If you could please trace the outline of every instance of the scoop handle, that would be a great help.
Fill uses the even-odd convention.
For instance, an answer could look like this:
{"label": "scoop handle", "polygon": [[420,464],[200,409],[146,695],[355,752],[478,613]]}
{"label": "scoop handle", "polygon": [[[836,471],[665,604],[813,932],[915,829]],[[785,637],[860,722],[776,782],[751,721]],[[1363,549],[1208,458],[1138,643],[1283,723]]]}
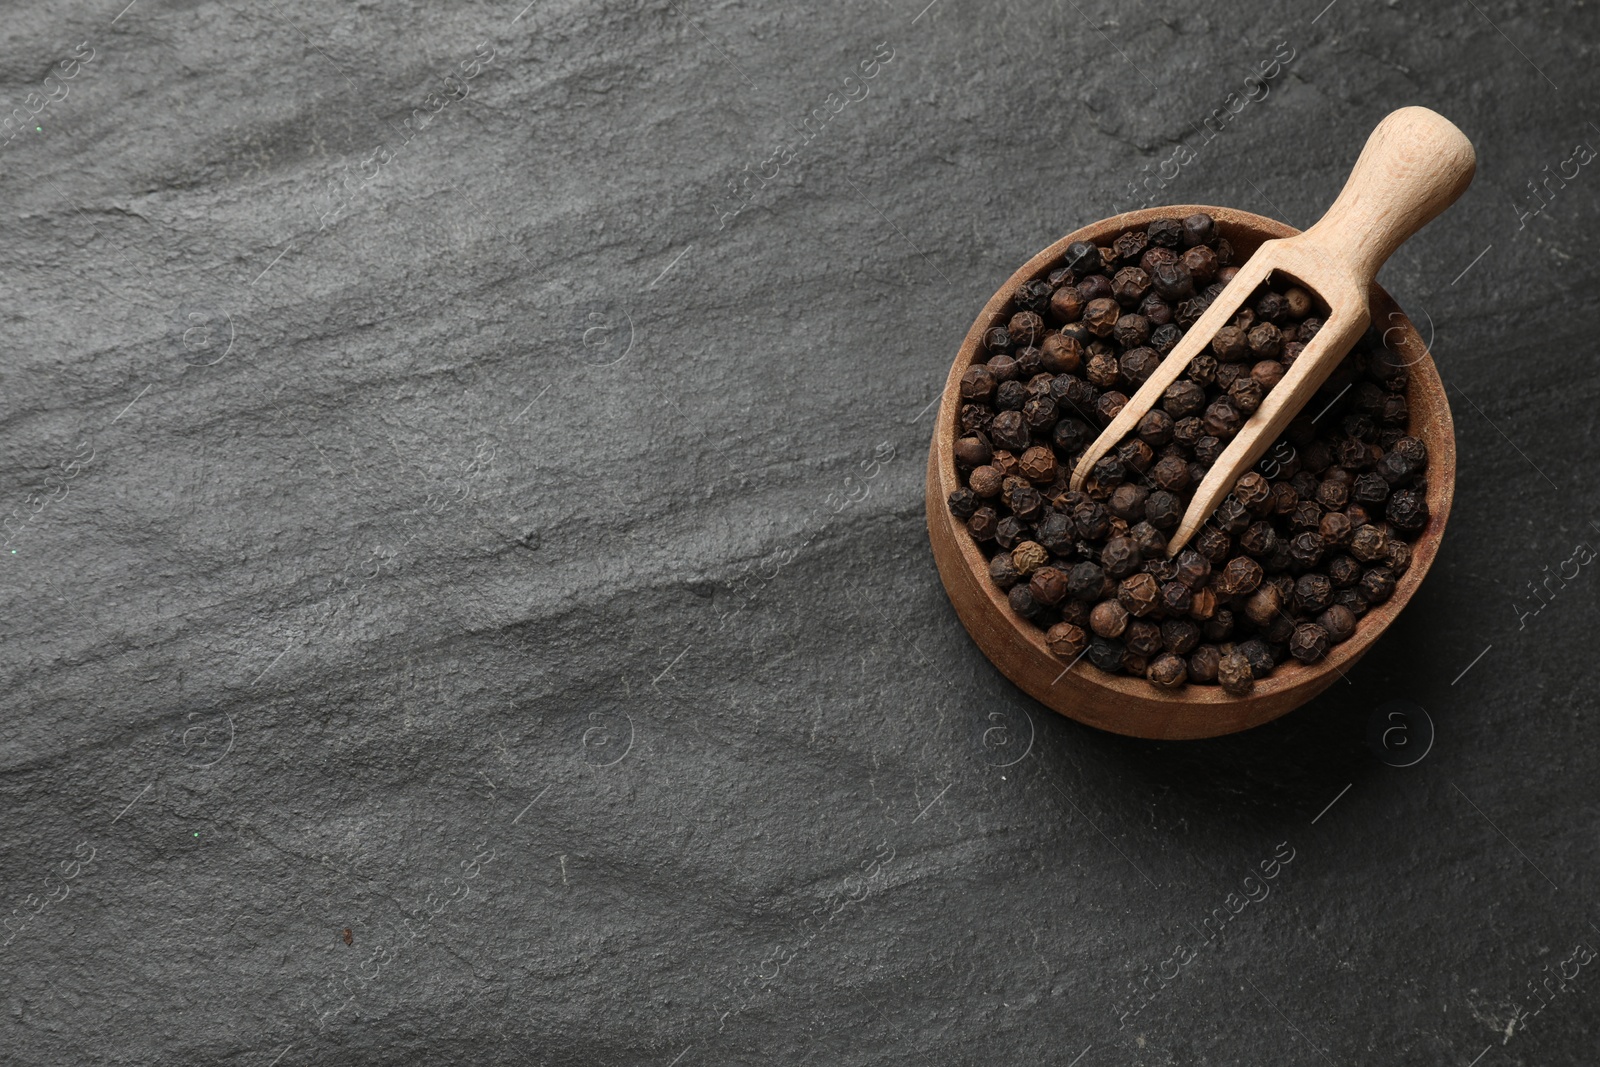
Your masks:
{"label": "scoop handle", "polygon": [[1304,236],[1341,261],[1365,290],[1392,252],[1462,195],[1474,175],[1476,163],[1473,145],[1453,123],[1430,109],[1411,105],[1392,112],[1382,120],[1369,137],[1340,194],[1321,219]]}

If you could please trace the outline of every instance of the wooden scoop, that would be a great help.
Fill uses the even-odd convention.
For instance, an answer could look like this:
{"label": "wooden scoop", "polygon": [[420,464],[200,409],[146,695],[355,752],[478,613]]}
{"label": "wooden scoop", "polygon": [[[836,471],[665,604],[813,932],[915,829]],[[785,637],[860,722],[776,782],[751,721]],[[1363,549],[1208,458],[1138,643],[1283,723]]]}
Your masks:
{"label": "wooden scoop", "polygon": [[1197,488],[1174,535],[1168,539],[1168,555],[1175,554],[1208,520],[1239,479],[1279,437],[1371,323],[1367,296],[1377,272],[1397,247],[1461,196],[1475,172],[1475,154],[1470,142],[1455,125],[1426,107],[1406,107],[1389,114],[1373,131],[1336,201],[1315,225],[1298,235],[1263,243],[1089,449],[1074,470],[1071,486],[1079,490],[1095,462],[1123,440],[1197,355],[1206,350],[1215,334],[1231,320],[1241,303],[1275,272],[1281,272],[1320,297],[1330,310],[1323,325],[1234,438]]}

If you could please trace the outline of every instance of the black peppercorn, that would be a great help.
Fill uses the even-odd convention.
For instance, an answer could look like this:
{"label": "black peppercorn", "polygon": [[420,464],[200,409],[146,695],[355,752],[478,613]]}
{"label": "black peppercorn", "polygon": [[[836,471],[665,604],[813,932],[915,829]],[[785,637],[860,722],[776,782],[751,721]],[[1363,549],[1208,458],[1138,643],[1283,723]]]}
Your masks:
{"label": "black peppercorn", "polygon": [[1173,441],[1177,444],[1192,451],[1198,442],[1204,435],[1203,422],[1197,417],[1192,415],[1186,417],[1175,419],[1173,426]]}
{"label": "black peppercorn", "polygon": [[1287,303],[1284,297],[1276,292],[1269,290],[1260,295],[1254,303],[1254,310],[1260,319],[1276,323],[1283,321],[1287,316]]}
{"label": "black peppercorn", "polygon": [[1187,248],[1209,244],[1216,238],[1214,222],[1210,215],[1202,213],[1195,213],[1184,218],[1181,225],[1181,245]]}
{"label": "black peppercorn", "polygon": [[1236,556],[1228,561],[1214,582],[1218,591],[1228,596],[1237,596],[1253,592],[1262,581],[1263,571],[1259,563],[1246,556]]}
{"label": "black peppercorn", "polygon": [[1120,308],[1116,300],[1110,297],[1104,297],[1089,300],[1083,311],[1082,321],[1095,336],[1105,337],[1110,334],[1120,314]]}
{"label": "black peppercorn", "polygon": [[1325,544],[1319,533],[1307,531],[1295,535],[1289,542],[1289,552],[1293,561],[1303,567],[1314,567],[1320,559],[1325,549]]}
{"label": "black peppercorn", "polygon": [[965,400],[986,401],[991,397],[996,386],[996,380],[993,373],[988,367],[976,364],[963,373],[960,388],[961,395]]}
{"label": "black peppercorn", "polygon": [[1207,526],[1198,533],[1193,542],[1196,551],[1214,566],[1219,565],[1225,561],[1232,547],[1231,537],[1218,528]]}
{"label": "black peppercorn", "polygon": [[1299,501],[1298,495],[1291,484],[1283,482],[1277,482],[1272,485],[1273,493],[1271,508],[1269,513],[1278,516],[1286,516],[1290,514]]}
{"label": "black peppercorn", "polygon": [[1125,352],[1119,362],[1120,371],[1127,382],[1135,386],[1142,385],[1161,363],[1159,355],[1152,349],[1147,347],[1137,347]]}
{"label": "black peppercorn", "polygon": [[1030,590],[1036,601],[1042,604],[1052,606],[1061,602],[1067,596],[1067,580],[1065,574],[1056,567],[1041,566],[1030,576]]}
{"label": "black peppercorn", "polygon": [[1409,408],[1406,398],[1403,394],[1391,393],[1385,398],[1379,417],[1385,426],[1405,426],[1409,420]]}
{"label": "black peppercorn", "polygon": [[970,489],[962,488],[954,491],[949,495],[947,503],[951,514],[960,519],[965,520],[970,519],[980,506],[979,496]]}
{"label": "black peppercorn", "polygon": [[1166,614],[1175,616],[1186,614],[1192,606],[1193,594],[1189,586],[1179,580],[1170,580],[1160,584],[1160,607]]}
{"label": "black peppercorn", "polygon": [[1219,663],[1221,659],[1221,651],[1214,645],[1205,644],[1198,647],[1188,657],[1189,680],[1199,683],[1208,684],[1217,680]]}
{"label": "black peppercorn", "polygon": [[1228,395],[1246,417],[1258,409],[1266,392],[1259,382],[1252,377],[1243,376],[1235,379],[1229,387]]}
{"label": "black peppercorn", "polygon": [[1084,367],[1084,375],[1090,383],[1103,389],[1111,388],[1117,383],[1120,373],[1119,360],[1111,354],[1102,352],[1090,355]]}
{"label": "black peppercorn", "polygon": [[1294,609],[1299,615],[1315,615],[1326,609],[1333,601],[1334,589],[1331,581],[1327,575],[1313,572],[1302,575],[1295,583],[1294,602]]}
{"label": "black peppercorn", "polygon": [[1044,505],[1042,495],[1030,485],[1025,484],[1002,494],[1004,501],[1012,511],[1014,516],[1030,523],[1042,516]]}
{"label": "black peppercorn", "polygon": [[1339,589],[1335,595],[1335,603],[1346,607],[1357,617],[1363,615],[1369,608],[1369,603],[1359,586]]}
{"label": "black peppercorn", "polygon": [[1218,530],[1230,536],[1240,535],[1249,525],[1252,517],[1248,508],[1235,495],[1229,494],[1213,513],[1211,523]]}
{"label": "black peppercorn", "polygon": [[1350,486],[1339,478],[1329,477],[1317,483],[1317,502],[1328,510],[1338,510],[1350,503]]}
{"label": "black peppercorn", "polygon": [[1032,312],[1019,312],[1015,315],[1011,315],[1011,322],[1006,323],[1006,332],[1014,344],[1033,344],[1045,335],[1045,320]]}
{"label": "black peppercorn", "polygon": [[1035,533],[1035,539],[1052,554],[1065,557],[1073,553],[1073,544],[1076,538],[1076,531],[1068,517],[1053,509],[1038,523]]}
{"label": "black peppercorn", "polygon": [[1245,617],[1258,628],[1269,627],[1282,608],[1283,594],[1275,584],[1267,583],[1259,587],[1244,600],[1243,611]]}
{"label": "black peppercorn", "polygon": [[967,521],[969,533],[979,542],[992,540],[995,538],[999,521],[999,517],[994,508],[981,505]]}
{"label": "black peppercorn", "polygon": [[1182,687],[1187,680],[1188,672],[1185,660],[1179,656],[1171,653],[1163,653],[1151,661],[1145,676],[1155,685],[1164,689],[1176,689]]}
{"label": "black peppercorn", "polygon": [[1160,264],[1150,276],[1152,290],[1164,300],[1174,303],[1192,298],[1195,293],[1194,279],[1188,268],[1179,259],[1172,262]]}
{"label": "black peppercorn", "polygon": [[1070,455],[1080,452],[1090,444],[1093,438],[1093,434],[1088,424],[1079,419],[1064,419],[1057,422],[1052,435],[1053,443],[1059,452]]}
{"label": "black peppercorn", "polygon": [[1090,501],[1073,508],[1072,517],[1080,537],[1090,540],[1097,541],[1106,537],[1110,527],[1111,515],[1105,507],[1097,502]]}
{"label": "black peppercorn", "polygon": [[1202,633],[1207,641],[1224,642],[1229,640],[1233,634],[1235,623],[1234,615],[1231,610],[1224,608],[1218,608],[1211,619],[1201,622]]}
{"label": "black peppercorn", "polygon": [[1146,232],[1151,244],[1167,249],[1177,249],[1183,245],[1184,235],[1183,225],[1177,219],[1167,218],[1157,218],[1150,223]]}
{"label": "black peppercorn", "polygon": [[1083,357],[1083,346],[1076,338],[1061,332],[1054,332],[1045,335],[1040,344],[1040,363],[1044,369],[1057,374],[1073,373],[1081,369]]}
{"label": "black peppercorn", "polygon": [[1125,267],[1117,272],[1112,279],[1112,296],[1124,307],[1135,308],[1150,291],[1151,280],[1148,274],[1138,267]]}
{"label": "black peppercorn", "polygon": [[1168,530],[1176,527],[1182,518],[1183,508],[1182,502],[1176,494],[1159,488],[1150,494],[1146,501],[1145,514],[1146,521],[1159,530]]}
{"label": "black peppercorn", "polygon": [[1169,455],[1156,462],[1150,473],[1152,481],[1161,489],[1174,494],[1179,494],[1189,487],[1190,481],[1189,465],[1179,456]]}
{"label": "black peppercorn", "polygon": [[1107,506],[1113,515],[1130,523],[1135,523],[1143,519],[1145,503],[1150,491],[1134,483],[1124,483],[1115,488],[1107,502]]}
{"label": "black peppercorn", "polygon": [[1212,352],[1218,360],[1225,363],[1235,362],[1244,359],[1249,352],[1244,331],[1232,325],[1221,328],[1214,336],[1211,343]]}
{"label": "black peppercorn", "polygon": [[1382,603],[1392,595],[1395,585],[1395,575],[1385,566],[1377,566],[1364,571],[1358,586],[1360,592],[1370,604]]}
{"label": "black peppercorn", "polygon": [[1074,286],[1067,285],[1055,290],[1048,303],[1048,311],[1056,321],[1062,323],[1070,323],[1077,322],[1081,316],[1085,302]]}
{"label": "black peppercorn", "polygon": [[1020,373],[1016,359],[1006,353],[1002,352],[991,357],[985,364],[999,383],[1016,379]]}
{"label": "black peppercorn", "polygon": [[1201,636],[1199,625],[1189,619],[1173,618],[1163,622],[1160,626],[1162,648],[1167,652],[1179,655],[1187,655],[1198,646]]}
{"label": "black peppercorn", "polygon": [[1318,532],[1328,547],[1342,547],[1349,544],[1355,528],[1353,521],[1346,512],[1329,512],[1323,516],[1319,523]]}
{"label": "black peppercorn", "polygon": [[1138,570],[1143,561],[1143,555],[1137,543],[1129,536],[1115,536],[1106,542],[1100,556],[1100,562],[1107,575],[1115,579],[1126,578]]}
{"label": "black peppercorn", "polygon": [[1247,554],[1259,560],[1264,560],[1272,556],[1279,544],[1279,538],[1271,523],[1266,521],[1258,521],[1247,527],[1239,536],[1239,547]]}
{"label": "black peppercorn", "polygon": [[1035,618],[1044,611],[1044,606],[1038,603],[1032,593],[1029,585],[1019,583],[1011,588],[1008,593],[1008,600],[1011,607],[1016,613],[1026,618]]}
{"label": "black peppercorn", "polygon": [[1291,655],[1300,662],[1308,664],[1315,663],[1326,655],[1330,639],[1328,631],[1319,624],[1307,622],[1295,627],[1289,642],[1289,650]]}
{"label": "black peppercorn", "polygon": [[1331,643],[1341,643],[1354,634],[1357,621],[1355,615],[1343,604],[1335,603],[1317,617],[1316,623],[1324,629]]}
{"label": "black peppercorn", "polygon": [[969,486],[976,495],[982,498],[991,499],[997,496],[1001,490],[1003,477],[997,468],[987,465],[982,465],[973,469],[968,480]]}
{"label": "black peppercorn", "polygon": [[1074,565],[1068,573],[1068,594],[1078,600],[1089,602],[1099,599],[1106,584],[1106,575],[1101,567],[1091,562],[1084,561]]}
{"label": "black peppercorn", "polygon": [[1138,265],[1148,274],[1153,275],[1157,266],[1178,261],[1179,253],[1175,250],[1157,245],[1151,245],[1141,257]]}
{"label": "black peppercorn", "polygon": [[1421,493],[1413,489],[1399,489],[1392,493],[1385,506],[1384,515],[1390,523],[1400,531],[1411,533],[1419,531],[1428,524],[1429,512],[1425,498]]}
{"label": "black peppercorn", "polygon": [[1197,285],[1212,283],[1216,277],[1219,266],[1216,254],[1210,249],[1202,245],[1190,248],[1182,254],[1179,260],[1190,273]]}
{"label": "black peppercorn", "polygon": [[1175,420],[1180,420],[1197,414],[1205,408],[1205,389],[1196,382],[1180,379],[1168,387],[1164,392],[1162,398],[1162,408]]}
{"label": "black peppercorn", "polygon": [[1148,235],[1137,231],[1126,231],[1117,237],[1112,243],[1112,250],[1118,261],[1122,263],[1136,263],[1142,255],[1148,246]]}
{"label": "black peppercorn", "polygon": [[1389,542],[1387,534],[1382,528],[1369,524],[1361,527],[1352,534],[1350,542],[1350,554],[1357,560],[1363,563],[1374,563],[1386,560]]}
{"label": "black peppercorn", "polygon": [[1401,452],[1392,450],[1381,457],[1375,467],[1376,472],[1390,487],[1406,485],[1416,473],[1416,466]]}
{"label": "black peppercorn", "polygon": [[1113,390],[1102,394],[1095,404],[1095,413],[1103,422],[1108,424],[1113,421],[1127,403],[1129,398],[1125,394]]}
{"label": "black peppercorn", "polygon": [[1008,590],[1018,582],[1021,578],[1012,560],[1011,554],[1002,552],[996,555],[990,560],[989,569],[991,579],[1002,589]]}
{"label": "black peppercorn", "polygon": [[1045,309],[1053,290],[1049,282],[1043,279],[1034,279],[1022,284],[1013,297],[1013,302],[1020,309],[1041,314]]}
{"label": "black peppercorn", "polygon": [[994,396],[994,406],[997,411],[1019,411],[1023,407],[1027,400],[1026,386],[1020,381],[1014,380],[1008,380],[999,383]]}
{"label": "black peppercorn", "polygon": [[994,538],[1000,547],[1009,551],[1032,536],[1031,527],[1020,519],[1013,515],[1006,515],[997,522]]}
{"label": "black peppercorn", "polygon": [[1376,506],[1384,503],[1390,491],[1390,485],[1381,473],[1374,471],[1368,471],[1357,476],[1350,491],[1350,499],[1363,505]]}
{"label": "black peppercorn", "polygon": [[1100,670],[1110,673],[1118,672],[1122,668],[1126,651],[1119,642],[1105,639],[1097,636],[1090,641],[1086,657],[1090,663]]}
{"label": "black peppercorn", "polygon": [[1063,265],[1080,277],[1098,272],[1103,267],[1102,258],[1098,247],[1088,241],[1077,241],[1069,244],[1064,256]]}
{"label": "black peppercorn", "polygon": [[1052,428],[1058,417],[1056,402],[1047,395],[1033,397],[1024,404],[1022,414],[1029,427],[1035,434],[1044,435]]}
{"label": "black peppercorn", "polygon": [[993,450],[988,440],[979,434],[959,438],[953,451],[958,468],[971,469],[987,464],[993,455]]}
{"label": "black peppercorn", "polygon": [[1004,411],[996,415],[991,425],[990,436],[994,443],[1006,450],[1016,453],[1026,449],[1031,444],[1031,434],[1025,419],[1020,411]]}
{"label": "black peppercorn", "polygon": [[1207,310],[1213,298],[1205,295],[1200,295],[1180,302],[1175,309],[1175,322],[1186,330],[1193,327]]}
{"label": "black peppercorn", "polygon": [[1111,280],[1105,275],[1096,273],[1085,277],[1078,282],[1076,289],[1080,297],[1087,303],[1099,299],[1108,299],[1112,297]]}
{"label": "black peppercorn", "polygon": [[1239,407],[1230,396],[1222,396],[1213,401],[1204,410],[1203,421],[1207,433],[1220,439],[1231,439],[1243,425],[1243,415]]}
{"label": "black peppercorn", "polygon": [[1090,612],[1090,629],[1100,637],[1121,637],[1128,629],[1128,610],[1114,600],[1101,600]]}
{"label": "black peppercorn", "polygon": [[1168,355],[1181,339],[1182,330],[1169,322],[1164,324],[1158,323],[1152,317],[1144,316],[1154,325],[1149,338],[1149,346],[1155,349],[1162,356]]}
{"label": "black peppercorn", "polygon": [[1146,573],[1139,573],[1123,580],[1117,587],[1117,600],[1130,614],[1141,618],[1156,612],[1160,606],[1160,592],[1158,584],[1152,576]]}
{"label": "black peppercorn", "polygon": [[1247,345],[1251,353],[1259,359],[1269,359],[1278,355],[1281,349],[1282,339],[1280,332],[1276,326],[1269,322],[1263,322],[1251,328],[1247,335]]}
{"label": "black peppercorn", "polygon": [[1336,589],[1355,585],[1359,580],[1362,570],[1361,564],[1348,555],[1339,555],[1331,559],[1327,564],[1326,571],[1330,580]]}
{"label": "black peppercorn", "polygon": [[1061,622],[1054,625],[1047,631],[1045,639],[1052,654],[1070,662],[1075,661],[1083,654],[1088,645],[1089,637],[1080,626],[1066,622]]}
{"label": "black peppercorn", "polygon": [[1147,317],[1136,313],[1123,313],[1113,327],[1112,336],[1116,343],[1126,349],[1134,348],[1145,345],[1152,335],[1153,325]]}
{"label": "black peppercorn", "polygon": [[1128,533],[1138,544],[1145,558],[1149,560],[1163,558],[1166,552],[1166,537],[1148,521],[1141,521],[1131,527]]}
{"label": "black peppercorn", "polygon": [[1047,446],[1032,446],[1025,450],[1019,458],[1019,469],[1023,477],[1034,483],[1047,484],[1055,479],[1057,471],[1055,453]]}
{"label": "black peppercorn", "polygon": [[1254,681],[1251,664],[1245,656],[1236,650],[1221,657],[1217,667],[1217,680],[1229,694],[1236,696],[1246,695],[1253,689]]}
{"label": "black peppercorn", "polygon": [[1258,638],[1254,638],[1241,642],[1236,647],[1236,652],[1245,656],[1251,666],[1253,677],[1264,677],[1270,673],[1278,658],[1266,642]]}
{"label": "black peppercorn", "polygon": [[1131,620],[1122,638],[1127,649],[1137,655],[1148,657],[1156,655],[1162,650],[1162,641],[1160,627],[1155,621]]}

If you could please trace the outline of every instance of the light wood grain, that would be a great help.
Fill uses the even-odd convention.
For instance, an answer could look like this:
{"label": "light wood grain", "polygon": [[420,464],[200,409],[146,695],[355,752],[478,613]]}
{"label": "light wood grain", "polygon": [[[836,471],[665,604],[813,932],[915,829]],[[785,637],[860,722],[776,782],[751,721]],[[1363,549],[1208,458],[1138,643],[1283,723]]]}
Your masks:
{"label": "light wood grain", "polygon": [[957,614],[979,648],[1002,673],[1041,703],[1073,719],[1104,730],[1142,738],[1177,739],[1211,737],[1240,731],[1269,721],[1306,702],[1340,680],[1411,599],[1436,556],[1452,501],[1456,460],[1452,419],[1444,389],[1424,342],[1388,294],[1374,284],[1368,296],[1371,314],[1388,327],[1388,345],[1408,359],[1411,432],[1423,440],[1429,450],[1428,489],[1429,523],[1413,542],[1412,563],[1389,600],[1364,614],[1353,638],[1332,648],[1325,659],[1314,665],[1283,663],[1245,698],[1233,698],[1216,686],[1188,686],[1176,691],[1160,690],[1143,679],[1104,673],[1085,662],[1070,664],[1050,653],[1040,629],[1011,610],[1005,594],[989,579],[986,559],[962,523],[951,515],[945,501],[963,483],[953,461],[963,372],[982,359],[981,338],[985,331],[1008,320],[1012,295],[1021,285],[1058,265],[1068,245],[1081,239],[1105,246],[1124,230],[1145,228],[1153,219],[1206,212],[1241,255],[1250,256],[1266,241],[1293,237],[1297,230],[1255,214],[1201,204],[1150,208],[1106,219],[1067,234],[1015,272],[987,303],[970,328],[948,375],[934,429],[926,480],[926,514],[935,563]]}
{"label": "light wood grain", "polygon": [[1075,466],[1072,483],[1078,489],[1095,462],[1128,435],[1257,286],[1275,274],[1284,275],[1316,294],[1329,309],[1324,325],[1218,459],[1191,498],[1180,525],[1168,540],[1168,554],[1176,554],[1206,523],[1236,483],[1286,429],[1372,322],[1367,295],[1381,266],[1401,244],[1456,200],[1471,182],[1476,156],[1466,136],[1445,118],[1423,107],[1407,107],[1391,113],[1374,129],[1336,201],[1313,227],[1297,236],[1264,242]]}

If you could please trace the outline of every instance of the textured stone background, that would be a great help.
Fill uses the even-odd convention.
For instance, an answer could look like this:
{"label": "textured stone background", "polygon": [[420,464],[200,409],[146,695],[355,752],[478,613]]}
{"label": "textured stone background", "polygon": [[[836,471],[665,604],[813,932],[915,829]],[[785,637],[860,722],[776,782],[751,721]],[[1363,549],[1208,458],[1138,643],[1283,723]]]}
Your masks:
{"label": "textured stone background", "polygon": [[[0,52],[4,337],[0,376],[0,918],[0,1059],[9,1064],[1212,1064],[1565,1064],[1593,1056],[1600,1017],[1592,967],[1562,982],[1599,937],[1594,567],[1582,567],[1540,610],[1527,587],[1600,538],[1593,474],[1600,175],[1591,163],[1536,202],[1528,184],[1596,145],[1596,5],[1495,0],[1239,4],[888,2],[801,6],[674,0],[452,4],[73,0],[11,10]],[[1306,226],[1331,199],[1371,126],[1408,102],[1437,107],[1476,140],[1481,168],[1463,202],[1397,253],[1382,280],[1434,338],[1455,407],[1462,463],[1444,551],[1417,600],[1344,686],[1267,728],[1206,743],[1140,743],[1079,728],[1020,695],[977,654],[946,602],[928,552],[920,499],[930,405],[970,318],[1012,268],[1067,230],[1110,213],[1182,143],[1197,152],[1157,200],[1237,205]],[[1295,57],[1209,144],[1195,129],[1283,41]],[[1293,857],[1217,937],[1201,926],[1274,853]]]}

